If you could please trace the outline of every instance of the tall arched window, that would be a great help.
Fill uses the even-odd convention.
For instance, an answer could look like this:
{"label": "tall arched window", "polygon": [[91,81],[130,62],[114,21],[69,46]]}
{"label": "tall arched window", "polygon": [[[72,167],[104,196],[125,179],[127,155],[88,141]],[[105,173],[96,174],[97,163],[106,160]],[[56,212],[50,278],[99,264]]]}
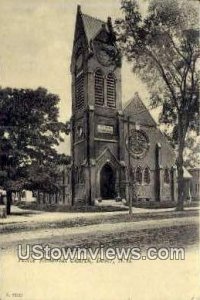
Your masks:
{"label": "tall arched window", "polygon": [[116,107],[116,84],[114,75],[111,73],[109,73],[107,77],[107,106],[110,107],[114,107],[112,108]]}
{"label": "tall arched window", "polygon": [[144,171],[144,183],[146,184],[150,184],[150,171],[148,167],[146,167]]}
{"label": "tall arched window", "polygon": [[104,103],[104,80],[102,71],[99,68],[95,73],[95,104],[99,105],[103,105]]}
{"label": "tall arched window", "polygon": [[135,175],[136,183],[141,184],[142,184],[142,169],[139,167],[137,167]]}
{"label": "tall arched window", "polygon": [[167,167],[164,171],[164,183],[169,184],[170,182],[170,177],[169,170]]}

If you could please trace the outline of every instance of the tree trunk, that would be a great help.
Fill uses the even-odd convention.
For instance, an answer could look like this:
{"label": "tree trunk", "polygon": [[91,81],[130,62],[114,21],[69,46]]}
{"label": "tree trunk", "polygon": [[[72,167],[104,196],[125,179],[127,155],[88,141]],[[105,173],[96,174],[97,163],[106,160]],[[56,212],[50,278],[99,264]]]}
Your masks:
{"label": "tree trunk", "polygon": [[184,209],[184,190],[183,165],[184,161],[183,160],[183,154],[185,143],[185,136],[184,132],[186,132],[184,129],[183,122],[181,122],[179,123],[178,134],[178,138],[179,142],[177,162],[178,180],[178,199],[177,203],[176,210],[181,211],[185,210]]}
{"label": "tree trunk", "polygon": [[7,215],[10,215],[11,214],[11,210],[12,198],[12,192],[11,191],[7,191],[7,202],[6,207],[7,211]]}
{"label": "tree trunk", "polygon": [[181,211],[185,210],[184,209],[184,187],[183,170],[183,166],[179,165],[177,168],[178,172],[178,199],[177,203],[176,210]]}

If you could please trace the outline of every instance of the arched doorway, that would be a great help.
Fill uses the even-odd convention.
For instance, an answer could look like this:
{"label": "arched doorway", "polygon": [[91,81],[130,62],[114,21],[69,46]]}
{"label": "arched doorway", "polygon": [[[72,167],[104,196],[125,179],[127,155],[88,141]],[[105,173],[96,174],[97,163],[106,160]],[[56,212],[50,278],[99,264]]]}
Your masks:
{"label": "arched doorway", "polygon": [[115,173],[113,169],[110,165],[111,164],[105,164],[102,168],[100,174],[100,188],[101,198],[104,199],[112,199],[116,196],[115,189]]}

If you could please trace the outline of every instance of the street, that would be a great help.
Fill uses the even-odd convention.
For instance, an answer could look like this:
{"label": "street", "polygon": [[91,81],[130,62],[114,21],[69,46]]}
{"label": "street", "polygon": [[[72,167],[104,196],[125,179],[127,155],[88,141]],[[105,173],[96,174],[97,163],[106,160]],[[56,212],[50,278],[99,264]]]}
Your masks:
{"label": "street", "polygon": [[[161,212],[154,212],[149,216],[149,211],[134,214],[131,220],[127,213],[122,212],[118,213],[82,214],[68,214],[60,213],[50,214],[44,213],[36,214],[28,220],[25,226],[20,228],[24,224],[19,221],[17,222],[14,215],[15,222],[12,225],[12,219],[7,219],[7,223],[1,225],[1,229],[4,225],[5,234],[2,230],[1,237],[1,250],[14,249],[19,243],[26,244],[32,244],[36,243],[65,246],[98,246],[103,244],[106,246],[110,245],[127,247],[132,245],[137,246],[138,244],[145,247],[153,244],[159,246],[181,245],[186,247],[198,245],[198,233],[199,221],[198,210],[191,211],[176,215],[169,211]],[[7,227],[12,230],[6,232]],[[38,225],[37,220],[40,220]],[[13,231],[13,226],[15,231]],[[18,225],[19,229],[17,230]]]}
{"label": "street", "polygon": [[[1,234],[1,253],[0,257],[1,265],[0,282],[5,282],[1,288],[2,300],[16,299],[16,296],[23,300],[54,300],[56,295],[57,300],[75,300],[79,299],[98,300],[107,300],[111,299],[122,300],[182,300],[199,299],[200,292],[198,283],[199,275],[199,223],[198,210],[182,212],[178,214],[170,210],[153,212],[137,210],[131,219],[126,212],[91,214],[42,213],[31,214],[28,211],[26,216],[10,216],[0,228],[4,228]],[[21,242],[25,248],[26,244],[40,244],[52,247],[87,247],[125,247],[139,247],[144,251],[149,247],[185,247],[185,260],[142,260],[122,263],[93,261],[89,263],[80,262],[38,261],[18,261],[17,246]],[[175,286],[176,293],[172,294]]]}

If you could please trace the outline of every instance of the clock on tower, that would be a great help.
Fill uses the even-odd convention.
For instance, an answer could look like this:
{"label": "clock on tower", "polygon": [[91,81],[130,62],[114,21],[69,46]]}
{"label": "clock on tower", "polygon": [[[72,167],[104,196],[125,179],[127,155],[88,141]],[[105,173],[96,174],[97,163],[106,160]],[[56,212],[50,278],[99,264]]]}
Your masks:
{"label": "clock on tower", "polygon": [[100,64],[102,64],[104,66],[109,66],[115,63],[115,60],[117,53],[116,47],[115,47],[111,45],[102,45],[98,43],[98,44],[95,45],[95,48],[96,56]]}

